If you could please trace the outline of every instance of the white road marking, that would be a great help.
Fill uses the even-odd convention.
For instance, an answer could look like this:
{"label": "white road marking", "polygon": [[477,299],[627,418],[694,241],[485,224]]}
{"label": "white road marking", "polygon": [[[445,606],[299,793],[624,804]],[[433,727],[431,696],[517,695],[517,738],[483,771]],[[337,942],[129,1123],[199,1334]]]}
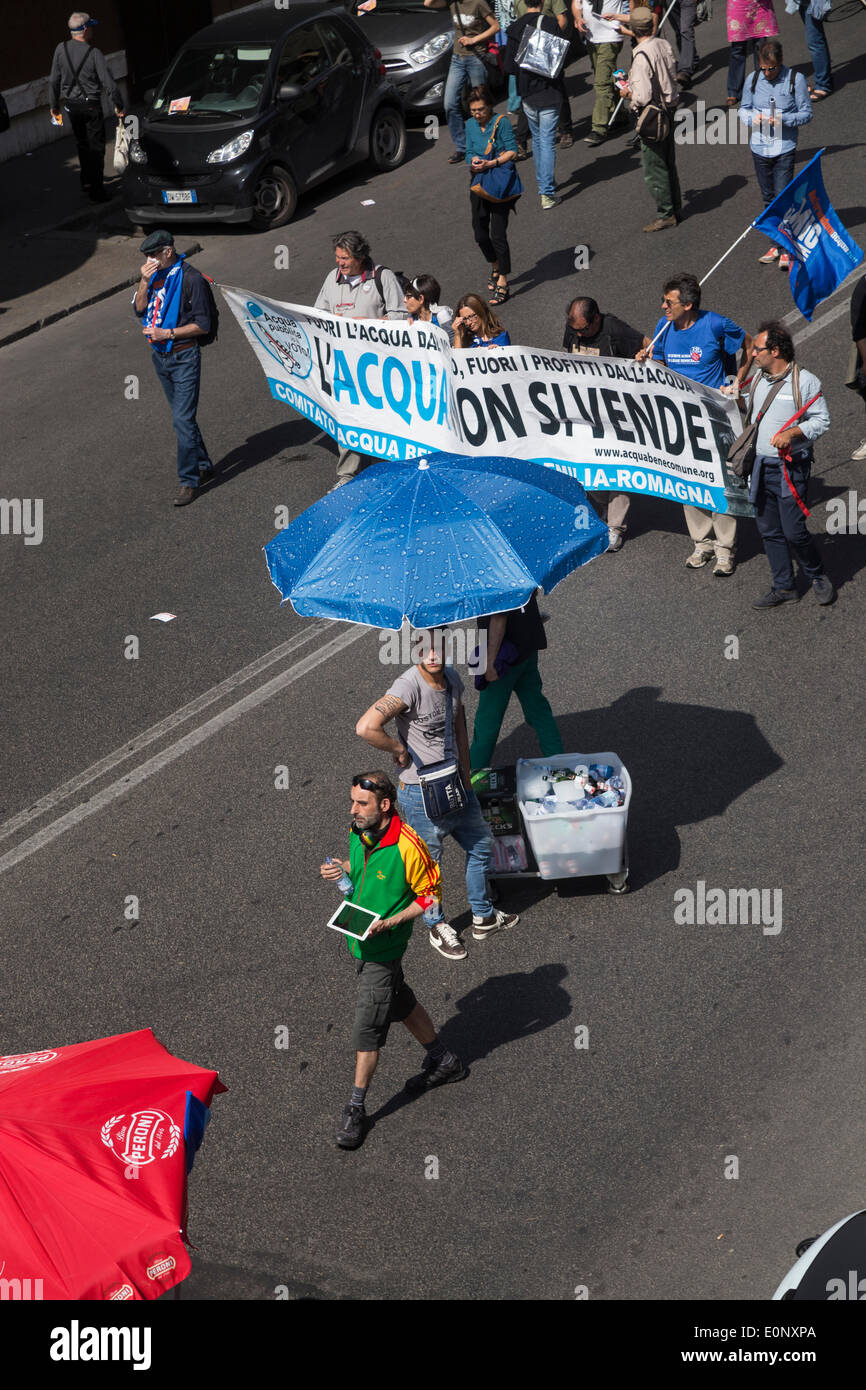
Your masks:
{"label": "white road marking", "polygon": [[[52,842],[65,832],[101,810],[217,733],[361,638],[371,629],[361,626],[353,626],[332,639],[316,652],[300,659],[286,670],[116,781],[95,796],[81,803],[0,858],[0,873],[4,872]],[[100,774],[92,768],[51,796],[64,800],[73,785],[83,786]],[[229,687],[241,678],[249,679],[249,667],[198,699],[207,703],[218,697],[214,692]],[[156,729],[189,717],[189,712],[198,702],[191,703]],[[309,640],[316,630],[331,625],[323,623],[307,629],[292,641],[297,646],[300,640]],[[252,665],[270,664],[279,658],[271,653]],[[119,762],[129,755],[130,744],[113,756]],[[151,729],[142,739],[149,741],[158,736]],[[24,815],[37,814],[35,807]],[[45,797],[42,804],[48,804],[51,797]],[[111,766],[111,758],[102,762]],[[284,647],[274,651],[284,653]]]}
{"label": "white road marking", "polygon": [[831,311],[792,335],[795,344],[801,343],[844,315],[849,313],[849,302],[840,302]]}
{"label": "white road marking", "polygon": [[308,642],[331,631],[334,624],[323,620],[307,626],[288,640],[240,670],[116,750],[0,826],[0,840],[5,839],[80,791],[85,786],[102,776],[219,700]]}

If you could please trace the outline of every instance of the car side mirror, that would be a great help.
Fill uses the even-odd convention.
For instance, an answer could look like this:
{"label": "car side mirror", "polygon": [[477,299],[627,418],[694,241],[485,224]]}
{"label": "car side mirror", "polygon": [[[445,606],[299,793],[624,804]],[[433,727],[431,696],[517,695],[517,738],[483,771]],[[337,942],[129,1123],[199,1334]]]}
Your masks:
{"label": "car side mirror", "polygon": [[303,88],[296,84],[290,83],[284,83],[280,85],[277,94],[278,101],[288,101],[296,99],[303,95]]}

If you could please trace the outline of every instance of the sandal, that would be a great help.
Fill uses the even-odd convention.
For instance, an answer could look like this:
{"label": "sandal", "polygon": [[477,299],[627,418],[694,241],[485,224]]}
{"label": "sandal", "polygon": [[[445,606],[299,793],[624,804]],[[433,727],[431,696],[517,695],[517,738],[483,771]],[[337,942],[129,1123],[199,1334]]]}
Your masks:
{"label": "sandal", "polygon": [[498,286],[498,270],[494,269],[491,273],[491,277],[488,281],[487,286],[488,291],[492,292],[497,290]]}
{"label": "sandal", "polygon": [[497,287],[493,297],[488,300],[489,305],[494,306],[498,306],[505,303],[510,297],[508,286]]}
{"label": "sandal", "polygon": [[813,89],[810,93],[810,100],[813,102],[818,102],[827,98],[831,93],[827,91],[819,89]]}
{"label": "sandal", "polygon": [[739,98],[736,97],[728,96],[725,101],[725,106],[730,109],[739,105]]}

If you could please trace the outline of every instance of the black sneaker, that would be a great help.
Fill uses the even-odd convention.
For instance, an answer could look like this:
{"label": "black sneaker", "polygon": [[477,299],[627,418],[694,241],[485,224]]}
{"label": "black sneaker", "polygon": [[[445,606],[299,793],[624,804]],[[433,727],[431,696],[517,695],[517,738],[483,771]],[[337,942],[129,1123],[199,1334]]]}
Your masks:
{"label": "black sneaker", "polygon": [[362,1144],[369,1125],[365,1109],[361,1106],[349,1104],[344,1109],[339,1129],[336,1134],[336,1142],[339,1147],[347,1149],[356,1149]]}
{"label": "black sneaker", "polygon": [[459,151],[454,151],[448,158],[448,163],[454,165],[466,162],[465,161],[465,151],[461,152]]}
{"label": "black sneaker", "polygon": [[584,143],[591,147],[596,147],[601,145],[604,141],[604,137],[593,130],[587,137],[584,137]]}
{"label": "black sneaker", "polygon": [[199,484],[200,486],[211,481],[216,477],[213,465],[209,464],[208,465],[199,467]]}
{"label": "black sneaker", "polygon": [[762,598],[752,603],[752,607],[758,609],[773,608],[789,601],[798,601],[799,595],[796,589],[772,589]]}
{"label": "black sneaker", "polygon": [[405,1090],[411,1094],[419,1094],[443,1084],[462,1079],[468,1074],[468,1070],[457,1056],[449,1065],[433,1063],[429,1055],[423,1060],[421,1073],[409,1078],[405,1084]]}
{"label": "black sneaker", "polygon": [[832,603],[836,597],[836,591],[830,579],[825,575],[820,575],[813,582],[812,587],[817,603],[823,606]]}

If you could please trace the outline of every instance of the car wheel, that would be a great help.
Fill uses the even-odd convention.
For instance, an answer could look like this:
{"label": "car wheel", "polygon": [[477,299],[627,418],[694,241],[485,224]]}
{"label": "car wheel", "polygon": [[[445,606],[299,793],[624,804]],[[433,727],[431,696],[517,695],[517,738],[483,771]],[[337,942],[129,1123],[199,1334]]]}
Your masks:
{"label": "car wheel", "polygon": [[404,116],[396,108],[382,107],[375,114],[370,131],[370,160],[376,169],[386,171],[398,167],[404,160],[406,149],[406,130]]}
{"label": "car wheel", "polygon": [[253,216],[251,224],[254,230],[260,231],[278,227],[287,223],[296,211],[298,199],[297,187],[287,171],[275,166],[262,170],[253,190]]}

